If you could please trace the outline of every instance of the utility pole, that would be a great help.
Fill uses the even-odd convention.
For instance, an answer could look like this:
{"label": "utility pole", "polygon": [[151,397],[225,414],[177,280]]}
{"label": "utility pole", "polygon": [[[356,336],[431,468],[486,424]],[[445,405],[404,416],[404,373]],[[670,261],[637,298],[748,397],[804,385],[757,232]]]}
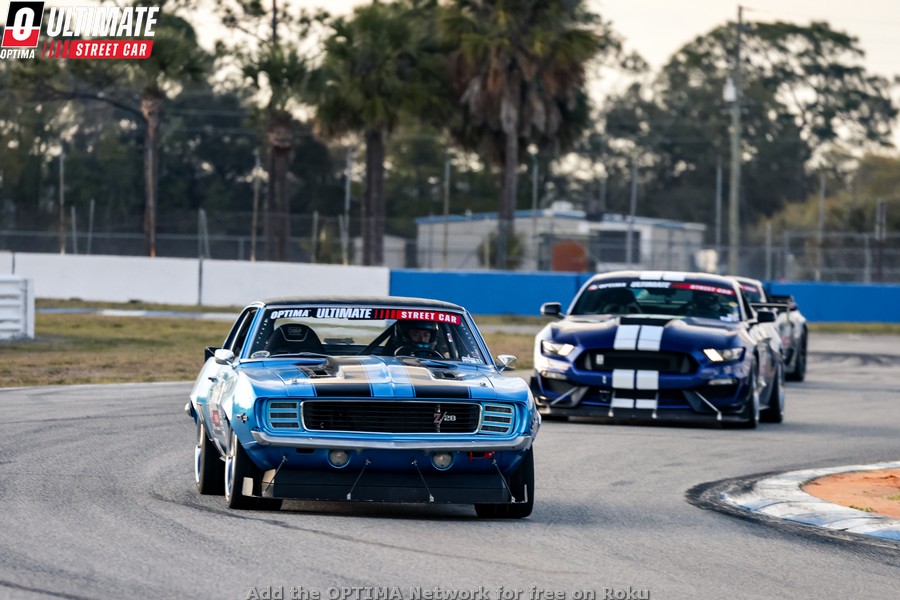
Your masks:
{"label": "utility pole", "polygon": [[532,168],[532,230],[531,243],[534,247],[535,267],[537,267],[538,257],[537,224],[538,192],[539,166],[537,158],[538,158],[536,145],[532,144],[528,149],[531,156]]}
{"label": "utility pole", "polygon": [[344,211],[341,232],[342,262],[345,266],[349,264],[349,235],[352,175],[353,161],[353,155],[354,149],[352,145],[347,147],[346,162],[344,200]]}
{"label": "utility pole", "polygon": [[66,254],[66,240],[65,217],[65,195],[64,191],[65,179],[64,165],[65,155],[64,147],[61,147],[59,162],[59,250],[60,254]]}
{"label": "utility pole", "polygon": [[730,275],[739,275],[739,269],[740,227],[739,206],[741,179],[741,118],[742,96],[741,53],[742,17],[743,7],[738,6],[738,17],[736,35],[735,56],[733,74],[731,80],[733,88],[733,100],[731,108],[732,127],[731,132],[731,159],[729,201],[729,253],[728,270]]}
{"label": "utility pole", "polygon": [[254,184],[254,188],[252,212],[251,235],[251,241],[250,258],[251,262],[256,262],[256,255],[258,220],[259,199],[260,187],[260,173],[261,167],[260,163],[259,150],[258,148],[254,150],[255,164],[253,171]]}
{"label": "utility pole", "polygon": [[636,159],[632,159],[631,178],[631,190],[630,213],[626,235],[626,262],[628,267],[632,268],[633,256],[632,246],[633,244],[633,233],[635,221],[637,198],[637,166]]}
{"label": "utility pole", "polygon": [[814,276],[815,281],[821,281],[822,272],[824,263],[824,235],[825,213],[826,182],[825,177],[825,171],[820,171],[820,190],[818,210],[817,241],[816,266]]}
{"label": "utility pole", "polygon": [[445,155],[443,189],[443,231],[442,266],[445,271],[448,267],[448,249],[449,227],[449,208],[450,170],[451,164],[450,159],[449,148]]}
{"label": "utility pole", "polygon": [[716,174],[715,209],[715,238],[716,260],[716,272],[721,274],[722,235],[722,202],[723,198],[722,193],[723,180],[722,161],[721,156],[717,159]]}

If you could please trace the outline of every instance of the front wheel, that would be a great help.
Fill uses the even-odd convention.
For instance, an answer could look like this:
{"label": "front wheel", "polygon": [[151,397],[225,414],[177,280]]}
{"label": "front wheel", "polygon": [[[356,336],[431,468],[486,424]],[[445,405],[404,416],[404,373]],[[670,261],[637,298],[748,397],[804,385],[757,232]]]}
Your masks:
{"label": "front wheel", "polygon": [[260,476],[259,470],[252,462],[237,438],[236,434],[232,432],[225,461],[224,490],[227,506],[232,509],[241,510],[277,510],[281,508],[282,501],[278,499],[259,498],[243,494],[243,485],[246,477],[255,482]]}
{"label": "front wheel", "polygon": [[197,426],[197,439],[195,449],[195,484],[199,493],[203,495],[222,495],[224,491],[224,464],[216,447],[208,437],[203,423],[199,422]]}
{"label": "front wheel", "polygon": [[783,422],[785,393],[784,382],[784,368],[782,364],[778,369],[776,376],[773,380],[768,402],[768,406],[760,412],[760,421],[768,423],[779,423]]}
{"label": "front wheel", "polygon": [[750,368],[750,372],[746,397],[741,422],[736,425],[740,428],[753,429],[757,427],[760,417],[760,394],[759,371],[757,360],[754,358]]}
{"label": "front wheel", "polygon": [[475,510],[478,518],[501,519],[520,519],[528,517],[533,512],[534,498],[534,460],[533,447],[527,450],[518,469],[508,480],[509,488],[516,500],[516,503],[494,504],[475,504]]}
{"label": "front wheel", "polygon": [[805,380],[805,378],[807,367],[807,337],[805,333],[797,350],[797,355],[794,361],[794,368],[787,376],[788,380],[801,382]]}

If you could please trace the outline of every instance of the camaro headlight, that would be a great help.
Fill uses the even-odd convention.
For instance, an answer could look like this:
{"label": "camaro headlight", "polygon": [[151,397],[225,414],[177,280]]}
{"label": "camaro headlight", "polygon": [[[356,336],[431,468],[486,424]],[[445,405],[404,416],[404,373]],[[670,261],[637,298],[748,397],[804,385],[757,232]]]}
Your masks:
{"label": "camaro headlight", "polygon": [[541,343],[541,349],[542,353],[549,356],[567,357],[575,348],[573,345],[565,343],[559,343],[543,340]]}
{"label": "camaro headlight", "polygon": [[703,353],[710,361],[718,363],[721,362],[728,362],[742,360],[745,348],[727,348],[725,349],[704,349]]}

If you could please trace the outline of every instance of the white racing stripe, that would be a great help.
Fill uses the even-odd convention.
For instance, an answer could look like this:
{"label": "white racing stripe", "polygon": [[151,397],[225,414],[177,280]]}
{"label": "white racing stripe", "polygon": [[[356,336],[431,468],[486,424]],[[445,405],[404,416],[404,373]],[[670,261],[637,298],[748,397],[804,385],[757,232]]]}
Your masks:
{"label": "white racing stripe", "polygon": [[614,396],[611,403],[611,408],[615,409],[619,408],[620,409],[634,409],[635,400],[630,398],[620,398]]}
{"label": "white racing stripe", "polygon": [[664,328],[660,326],[620,325],[617,330],[614,345],[614,350],[630,350],[659,351]]}
{"label": "white racing stripe", "polygon": [[635,383],[635,371],[626,369],[614,369],[612,375],[612,387],[615,389],[634,389]]}
{"label": "white racing stripe", "polygon": [[635,408],[641,410],[657,410],[658,400],[654,399],[638,399],[636,401]]}
{"label": "white racing stripe", "polygon": [[619,325],[614,342],[614,349],[619,350],[633,350],[636,348],[641,328],[639,325]]}
{"label": "white racing stripe", "polygon": [[636,374],[635,389],[642,390],[659,390],[659,371],[643,370],[638,370]]}
{"label": "white racing stripe", "polygon": [[659,326],[641,326],[641,328],[638,339],[637,348],[639,350],[652,351],[659,351],[664,328]]}

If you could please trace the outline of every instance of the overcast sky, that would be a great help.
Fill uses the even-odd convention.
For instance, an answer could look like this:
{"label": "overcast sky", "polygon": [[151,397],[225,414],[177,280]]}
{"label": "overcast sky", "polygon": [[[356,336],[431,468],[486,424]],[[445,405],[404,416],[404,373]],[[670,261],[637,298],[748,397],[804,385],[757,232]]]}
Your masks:
{"label": "overcast sky", "polygon": [[[638,51],[654,68],[658,68],[677,50],[698,35],[705,34],[713,28],[737,17],[738,4],[744,7],[744,19],[750,21],[789,21],[804,25],[814,20],[827,20],[833,28],[858,36],[867,55],[866,66],[873,72],[892,77],[900,72],[900,0],[751,0],[739,3],[732,0],[588,0],[590,7],[613,24],[614,29],[625,39],[626,49]],[[367,3],[367,0],[301,0],[310,4],[324,7],[336,14],[350,12],[354,5]]]}

